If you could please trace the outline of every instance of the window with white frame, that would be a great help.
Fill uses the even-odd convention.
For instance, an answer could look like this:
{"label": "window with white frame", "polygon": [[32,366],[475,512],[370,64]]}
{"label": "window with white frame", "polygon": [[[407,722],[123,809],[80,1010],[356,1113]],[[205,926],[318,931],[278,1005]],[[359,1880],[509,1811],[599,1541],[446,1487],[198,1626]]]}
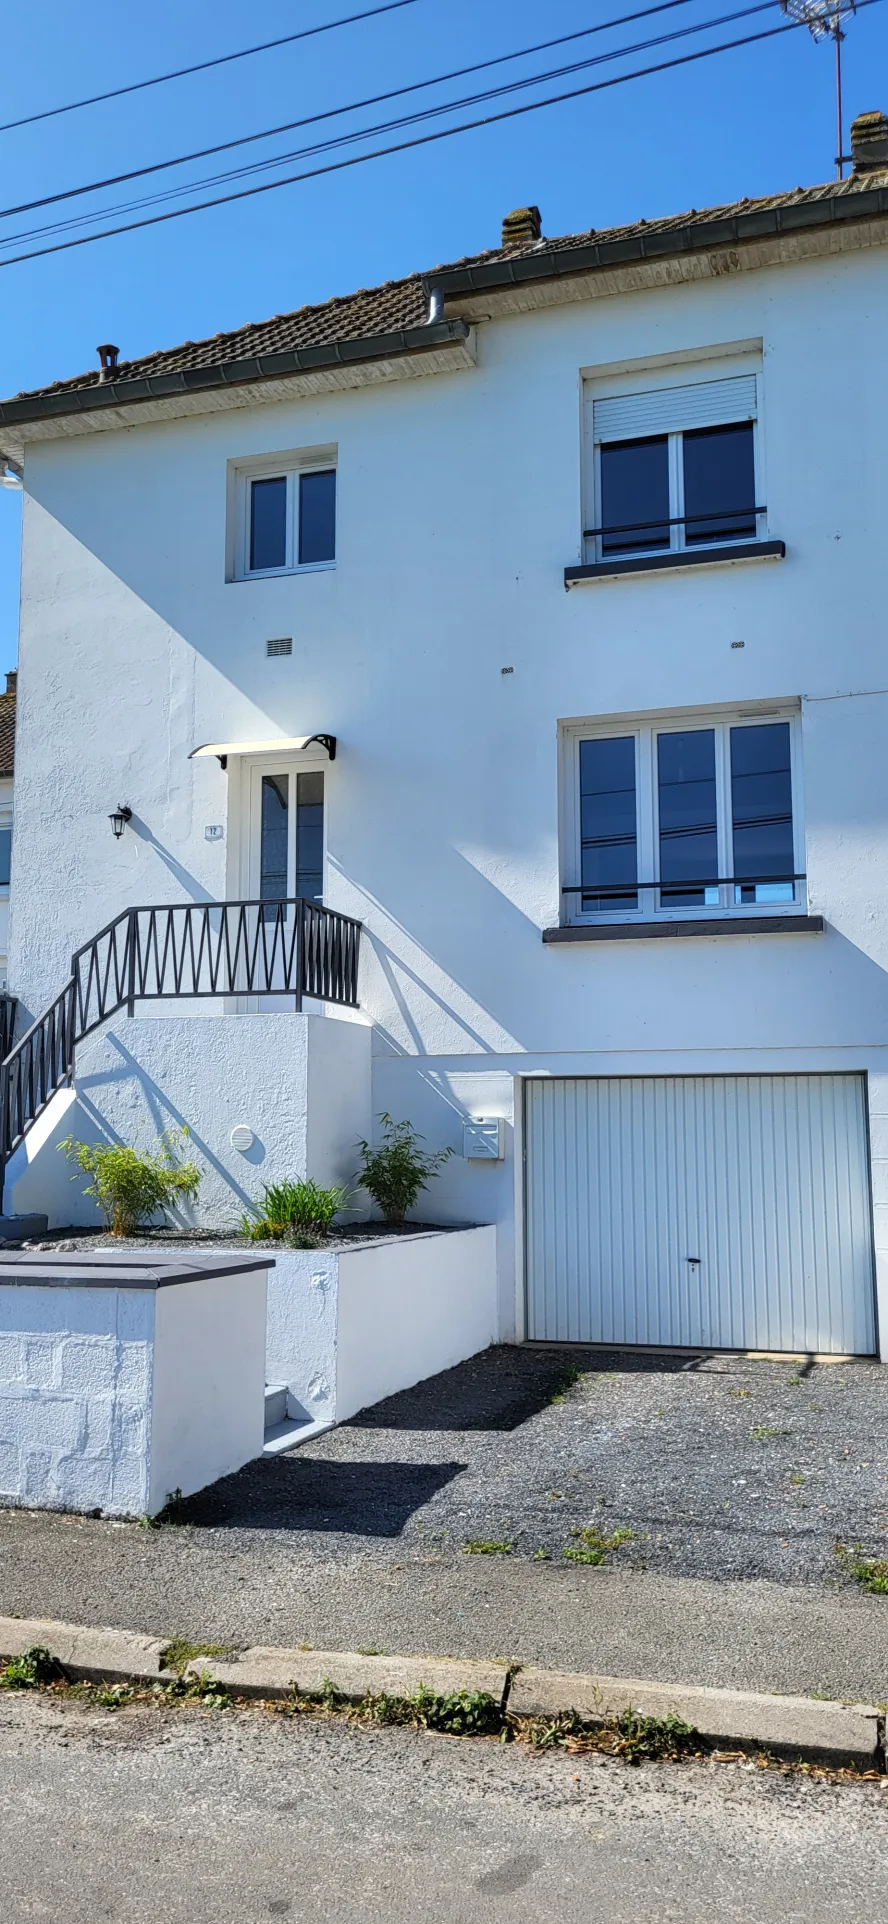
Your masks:
{"label": "window with white frame", "polygon": [[238,579],[282,574],[333,566],[336,552],[336,470],[334,450],[314,450],[301,457],[292,456],[266,457],[260,462],[237,466],[234,471],[234,528],[229,573]]}
{"label": "window with white frame", "polygon": [[719,546],[756,539],[763,530],[764,505],[759,498],[758,396],[759,374],[753,370],[721,378],[638,389],[602,392],[593,381],[586,385],[586,560],[596,562]]}
{"label": "window with white frame", "polygon": [[803,842],[799,793],[798,711],[788,710],[732,717],[649,720],[597,726],[575,725],[565,730],[565,920],[575,922],[755,912],[782,913],[804,901]]}

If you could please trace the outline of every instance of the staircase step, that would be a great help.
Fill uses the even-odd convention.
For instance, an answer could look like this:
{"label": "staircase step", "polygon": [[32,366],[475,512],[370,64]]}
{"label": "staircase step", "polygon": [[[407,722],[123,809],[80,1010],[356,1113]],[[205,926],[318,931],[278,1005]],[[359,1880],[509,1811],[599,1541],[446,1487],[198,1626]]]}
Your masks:
{"label": "staircase step", "polygon": [[265,1428],[266,1432],[286,1421],[288,1412],[287,1407],[287,1399],[288,1393],[286,1385],[266,1384],[265,1391]]}
{"label": "staircase step", "polygon": [[274,1456],[285,1453],[297,1445],[311,1440],[334,1427],[334,1420],[331,1416],[304,1420],[288,1419],[266,1430],[263,1451],[263,1456]]}

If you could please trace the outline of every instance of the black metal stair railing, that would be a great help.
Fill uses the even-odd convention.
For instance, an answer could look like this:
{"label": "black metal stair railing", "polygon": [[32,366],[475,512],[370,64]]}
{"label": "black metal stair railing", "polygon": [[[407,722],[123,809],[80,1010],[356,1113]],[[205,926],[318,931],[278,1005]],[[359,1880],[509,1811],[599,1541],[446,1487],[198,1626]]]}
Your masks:
{"label": "black metal stair railing", "polygon": [[49,1008],[0,1062],[0,1170],[56,1092],[72,1081],[76,1044],[125,1006],[132,1015],[136,1001],[285,996],[300,1010],[305,997],[356,1008],[361,922],[301,897],[269,901],[188,903],[128,909],[73,954],[70,979]]}

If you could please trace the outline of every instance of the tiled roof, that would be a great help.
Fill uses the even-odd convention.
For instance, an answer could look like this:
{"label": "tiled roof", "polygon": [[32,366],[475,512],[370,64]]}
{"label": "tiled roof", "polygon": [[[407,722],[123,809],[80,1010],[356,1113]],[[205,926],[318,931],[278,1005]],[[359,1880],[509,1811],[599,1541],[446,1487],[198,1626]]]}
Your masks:
{"label": "tiled roof", "polygon": [[[690,245],[694,228],[741,216],[760,214],[851,197],[888,184],[888,172],[867,172],[848,179],[701,210],[692,209],[669,217],[563,236],[509,249],[496,248],[376,287],[308,306],[196,342],[189,342],[130,361],[120,361],[114,375],[114,384],[192,369],[209,368],[283,351],[347,341],[423,325],[428,316],[427,288],[436,276],[506,261],[516,262],[539,253],[563,253],[640,237],[650,240],[688,229]],[[91,388],[99,384],[97,369],[19,396],[18,400]]]}
{"label": "tiled roof", "polygon": [[0,778],[13,776],[14,768],[15,729],[16,713],[16,692],[0,693]]}

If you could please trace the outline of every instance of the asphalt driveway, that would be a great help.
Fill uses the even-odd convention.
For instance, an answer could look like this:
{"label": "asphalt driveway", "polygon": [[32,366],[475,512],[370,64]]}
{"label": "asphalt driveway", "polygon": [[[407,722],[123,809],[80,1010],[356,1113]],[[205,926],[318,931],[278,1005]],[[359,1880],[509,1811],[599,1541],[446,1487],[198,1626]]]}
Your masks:
{"label": "asphalt driveway", "polygon": [[410,1549],[437,1556],[464,1555],[466,1543],[510,1546],[481,1553],[571,1563],[599,1550],[609,1564],[702,1578],[762,1578],[809,1585],[843,1580],[839,1541],[883,1558],[888,1552],[888,1375],[878,1364],[791,1364],[722,1356],[696,1358],[499,1346],[371,1409],[283,1458],[258,1461],[184,1505],[182,1518],[206,1530],[288,1532],[298,1548],[329,1560],[362,1549],[380,1557]]}

